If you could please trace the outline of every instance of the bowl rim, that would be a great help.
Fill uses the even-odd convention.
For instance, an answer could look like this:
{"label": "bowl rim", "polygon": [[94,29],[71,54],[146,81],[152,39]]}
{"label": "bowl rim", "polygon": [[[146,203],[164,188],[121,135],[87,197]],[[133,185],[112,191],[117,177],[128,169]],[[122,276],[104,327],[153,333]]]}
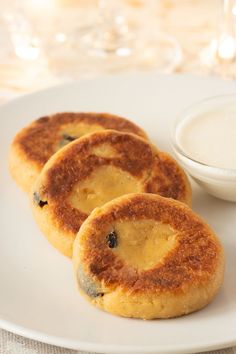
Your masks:
{"label": "bowl rim", "polygon": [[231,99],[235,98],[235,104],[236,102],[236,92],[231,94],[217,95],[212,96],[204,98],[184,108],[177,116],[172,125],[171,130],[171,144],[172,148],[177,155],[179,155],[185,159],[185,161],[189,161],[192,167],[204,169],[206,173],[208,173],[211,175],[216,175],[230,179],[235,178],[236,180],[236,168],[226,168],[214,166],[200,161],[191,157],[181,148],[177,142],[176,136],[177,128],[180,122],[183,122],[184,119],[189,119],[190,114],[198,107],[205,104],[219,100],[227,99]]}

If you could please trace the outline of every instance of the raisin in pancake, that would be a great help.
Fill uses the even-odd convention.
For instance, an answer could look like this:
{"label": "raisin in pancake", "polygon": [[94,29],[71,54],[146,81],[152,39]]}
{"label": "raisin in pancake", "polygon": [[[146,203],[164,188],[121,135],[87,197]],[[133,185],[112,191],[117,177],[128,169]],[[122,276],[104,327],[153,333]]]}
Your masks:
{"label": "raisin in pancake", "polygon": [[177,201],[152,194],[143,193],[126,195],[116,199],[93,211],[82,226],[74,242],[73,255],[73,263],[79,290],[90,302],[99,308],[117,315],[144,319],[167,318],[184,315],[200,309],[209,303],[217,293],[223,281],[224,265],[224,257],[222,248],[218,240],[212,231],[189,207]]}
{"label": "raisin in pancake", "polygon": [[143,130],[133,123],[123,118],[114,115],[103,113],[59,113],[53,115],[40,118],[32,123],[17,134],[12,144],[10,152],[10,170],[11,174],[19,186],[24,190],[29,192],[33,184],[47,160],[58,150],[70,142],[88,133],[106,129],[112,129],[124,132],[130,132],[147,139],[147,136]]}
{"label": "raisin in pancake", "polygon": [[191,203],[191,189],[186,176],[175,160],[165,153],[158,151],[153,145],[133,134],[119,132],[111,130],[103,130],[103,131],[87,135],[69,144],[52,156],[43,169],[33,188],[32,196],[33,200],[33,209],[36,220],[44,234],[53,245],[64,254],[71,257],[73,241],[80,227],[92,210],[119,196],[130,193],[141,192],[157,193],[167,197],[174,198],[187,203]]}

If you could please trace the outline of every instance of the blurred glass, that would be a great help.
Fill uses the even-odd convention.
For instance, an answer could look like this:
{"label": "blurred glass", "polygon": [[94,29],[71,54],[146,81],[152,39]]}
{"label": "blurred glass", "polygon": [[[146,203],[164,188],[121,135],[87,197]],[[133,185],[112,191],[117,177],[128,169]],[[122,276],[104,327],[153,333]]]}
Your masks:
{"label": "blurred glass", "polygon": [[97,10],[98,12],[97,21],[95,25],[84,37],[85,44],[87,44],[89,54],[100,56],[113,55],[121,56],[121,57],[130,55],[133,50],[133,45],[132,40],[134,35],[131,30],[122,11],[122,2],[115,0],[98,0],[98,6]]}
{"label": "blurred glass", "polygon": [[235,0],[221,0],[220,15],[218,33],[211,41],[210,44],[200,53],[201,62],[208,67],[211,71],[226,77],[231,75],[235,72],[236,66],[236,43],[234,10],[235,8]]}
{"label": "blurred glass", "polygon": [[5,30],[5,38],[7,32],[10,40],[14,49],[15,53],[19,58],[32,60],[38,58],[40,52],[38,39],[35,34],[30,22],[24,12],[24,1],[9,0],[7,1],[1,2],[1,12],[0,16]]}
{"label": "blurred glass", "polygon": [[[135,65],[141,68],[152,68],[158,71],[165,72],[169,72],[174,70],[178,66],[182,59],[182,52],[180,47],[175,38],[165,33],[161,33],[158,24],[158,19],[156,14],[157,0],[128,0],[124,1],[106,0],[98,0],[98,7],[99,19],[92,30],[84,37],[87,48],[88,54],[98,56],[113,58],[120,57],[120,61],[116,60],[116,63],[120,62],[125,63],[130,66]],[[129,12],[126,8],[129,7]]]}
{"label": "blurred glass", "polygon": [[17,57],[23,60],[43,62],[53,74],[65,79],[94,76],[101,73],[109,73],[122,70],[153,69],[163,72],[170,72],[176,69],[182,58],[181,48],[173,37],[161,32],[158,26],[158,19],[156,13],[156,0],[100,0],[96,1],[74,0],[23,0],[19,1],[9,0],[10,4],[3,9],[2,16],[6,24]]}

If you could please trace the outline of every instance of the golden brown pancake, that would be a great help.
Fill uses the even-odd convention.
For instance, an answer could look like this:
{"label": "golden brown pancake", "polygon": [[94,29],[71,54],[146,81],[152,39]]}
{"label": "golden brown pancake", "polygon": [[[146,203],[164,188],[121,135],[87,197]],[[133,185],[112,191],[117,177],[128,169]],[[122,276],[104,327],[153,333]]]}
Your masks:
{"label": "golden brown pancake", "polygon": [[20,131],[15,137],[11,146],[10,155],[10,172],[17,184],[25,191],[29,192],[44,165],[51,156],[62,147],[74,140],[86,134],[106,129],[112,129],[124,132],[128,132],[136,134],[143,138],[147,139],[146,133],[136,125],[128,120],[111,114],[103,113],[73,113],[60,113],[40,118],[33,122],[28,126]]}
{"label": "golden brown pancake", "polygon": [[167,154],[159,151],[147,141],[138,137],[137,135],[110,130],[104,130],[99,132],[87,135],[69,144],[52,156],[44,167],[33,188],[32,195],[32,205],[35,218],[41,229],[48,239],[59,251],[68,256],[72,257],[72,248],[74,239],[82,224],[92,210],[119,196],[130,193],[144,192],[160,194],[169,198],[173,198],[191,204],[191,190],[187,177],[174,159]]}
{"label": "golden brown pancake", "polygon": [[206,223],[202,220],[187,206],[177,201],[152,194],[143,193],[126,195],[116,199],[94,210],[83,224],[74,242],[73,255],[73,261],[75,273],[80,292],[94,305],[115,315],[145,319],[168,318],[184,315],[200,309],[209,303],[217,293],[223,281],[224,265],[224,257],[222,248],[216,236]]}

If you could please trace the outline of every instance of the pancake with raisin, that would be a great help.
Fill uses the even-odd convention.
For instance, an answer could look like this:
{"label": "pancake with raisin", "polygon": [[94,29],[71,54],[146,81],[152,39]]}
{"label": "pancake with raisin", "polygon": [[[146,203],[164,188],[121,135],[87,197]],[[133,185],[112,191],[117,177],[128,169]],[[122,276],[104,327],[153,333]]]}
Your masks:
{"label": "pancake with raisin", "polygon": [[10,153],[10,172],[14,179],[21,188],[29,193],[33,183],[38,176],[42,168],[49,158],[58,150],[70,142],[86,134],[106,129],[112,129],[120,131],[133,133],[147,139],[147,136],[143,130],[133,123],[126,119],[113,115],[105,113],[58,113],[53,115],[40,118],[32,123],[17,134],[12,143]]}
{"label": "pancake with raisin", "polygon": [[94,210],[83,224],[74,242],[73,255],[73,263],[79,290],[91,303],[99,308],[116,315],[144,319],[167,318],[184,315],[200,309],[209,303],[217,293],[223,281],[224,267],[224,257],[223,250],[216,236],[206,223],[199,218],[189,207],[177,201],[152,194],[142,193],[144,194],[129,194],[116,199]]}
{"label": "pancake with raisin", "polygon": [[159,151],[147,141],[133,134],[119,132],[112,130],[103,130],[103,131],[87,135],[69,144],[52,156],[46,164],[42,171],[33,188],[32,196],[34,216],[41,229],[51,243],[64,254],[71,257],[73,241],[80,227],[92,210],[119,196],[130,193],[142,192],[157,193],[169,198],[174,198],[187,203],[191,203],[191,189],[186,175],[173,158],[167,154]]}

